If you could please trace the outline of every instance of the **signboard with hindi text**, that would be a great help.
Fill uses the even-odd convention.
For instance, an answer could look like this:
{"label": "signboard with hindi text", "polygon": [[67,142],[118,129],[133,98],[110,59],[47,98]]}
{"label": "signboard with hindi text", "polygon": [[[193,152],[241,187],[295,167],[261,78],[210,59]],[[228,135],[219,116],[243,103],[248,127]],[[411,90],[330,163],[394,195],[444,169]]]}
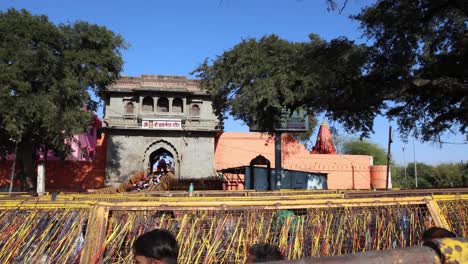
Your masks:
{"label": "signboard with hindi text", "polygon": [[[284,110],[281,114],[279,124],[275,127],[275,131],[282,132],[304,132],[308,131],[309,125],[309,120],[307,111],[300,109],[298,109],[291,114],[288,110]],[[261,130],[258,124],[254,122],[248,129],[252,132],[267,132]]]}
{"label": "signboard with hindi text", "polygon": [[141,125],[142,128],[149,129],[155,129],[174,130],[178,130],[182,128],[181,120],[173,119],[169,120],[163,119],[143,119]]}
{"label": "signboard with hindi text", "polygon": [[287,132],[304,132],[308,131],[308,115],[306,111],[302,110],[297,110],[292,113],[292,114],[288,111],[283,111],[280,118],[280,122],[279,126],[275,128],[276,131]]}

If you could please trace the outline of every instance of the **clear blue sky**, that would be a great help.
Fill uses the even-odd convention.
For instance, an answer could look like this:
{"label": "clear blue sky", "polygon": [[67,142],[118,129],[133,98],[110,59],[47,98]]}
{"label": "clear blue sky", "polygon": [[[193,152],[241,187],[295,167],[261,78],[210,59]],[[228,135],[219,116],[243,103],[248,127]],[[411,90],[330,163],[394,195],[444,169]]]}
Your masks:
{"label": "clear blue sky", "polygon": [[[130,45],[129,49],[123,52],[125,63],[123,75],[155,74],[172,75],[184,75],[190,77],[189,73],[207,57],[213,57],[232,47],[243,38],[258,37],[273,33],[292,41],[306,41],[309,33],[315,33],[328,40],[340,36],[344,36],[362,43],[366,40],[361,38],[358,24],[348,18],[350,14],[355,14],[364,6],[374,1],[366,0],[350,0],[343,14],[327,11],[325,0],[209,0],[192,1],[168,0],[164,1],[122,0],[81,0],[77,1],[67,0],[1,0],[0,7],[2,11],[12,7],[17,9],[24,8],[35,14],[46,14],[54,23],[63,23],[83,20],[105,26],[123,36]],[[441,148],[433,144],[416,142],[416,157],[418,161],[434,164],[442,162],[467,162],[468,145],[445,145]],[[403,154],[402,147],[406,148],[406,161],[412,161],[413,144],[404,145],[395,133],[393,148],[393,157],[399,165],[403,163]],[[370,139],[385,147],[388,137],[388,121],[380,117],[375,123],[375,133]],[[247,127],[240,121],[227,120],[226,131],[247,131]],[[464,142],[464,137],[460,135],[444,136],[444,141],[457,142]]]}

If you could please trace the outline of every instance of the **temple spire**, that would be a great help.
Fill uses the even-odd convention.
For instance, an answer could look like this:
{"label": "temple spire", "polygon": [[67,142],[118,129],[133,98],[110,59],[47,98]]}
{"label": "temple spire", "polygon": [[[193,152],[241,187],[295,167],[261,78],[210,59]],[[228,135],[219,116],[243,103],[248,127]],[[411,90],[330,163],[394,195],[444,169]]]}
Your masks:
{"label": "temple spire", "polygon": [[319,129],[319,130],[316,143],[312,150],[311,154],[336,154],[336,149],[334,145],[332,136],[329,128],[324,119]]}

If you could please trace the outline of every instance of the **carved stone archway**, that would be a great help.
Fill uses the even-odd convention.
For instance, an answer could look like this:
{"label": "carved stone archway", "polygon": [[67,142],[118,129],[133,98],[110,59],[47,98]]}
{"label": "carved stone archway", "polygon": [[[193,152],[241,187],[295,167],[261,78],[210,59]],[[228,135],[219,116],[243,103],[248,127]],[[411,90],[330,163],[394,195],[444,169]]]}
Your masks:
{"label": "carved stone archway", "polygon": [[158,140],[149,145],[144,154],[144,158],[142,161],[142,168],[145,172],[149,169],[152,164],[151,160],[153,152],[155,152],[159,150],[160,149],[164,149],[168,151],[172,156],[174,160],[175,166],[176,177],[179,178],[180,176],[180,159],[179,154],[176,148],[169,142],[165,140]]}

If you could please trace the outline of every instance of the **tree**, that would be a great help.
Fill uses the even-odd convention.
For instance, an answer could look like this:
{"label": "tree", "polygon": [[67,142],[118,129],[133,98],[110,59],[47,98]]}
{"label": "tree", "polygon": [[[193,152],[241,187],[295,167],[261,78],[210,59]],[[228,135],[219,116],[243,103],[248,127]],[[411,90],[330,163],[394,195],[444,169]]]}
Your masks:
{"label": "tree", "polygon": [[[416,163],[417,167],[418,183],[418,188],[430,188],[439,187],[435,185],[435,180],[438,176],[438,171],[433,167],[429,165],[422,163],[417,162],[419,163]],[[408,178],[412,179],[412,187],[414,188],[415,187],[415,183],[414,163],[408,163],[407,168],[407,174]]]}
{"label": "tree", "polygon": [[122,68],[123,61],[119,51],[125,47],[122,37],[103,27],[79,21],[72,24],[53,25],[46,16],[35,16],[24,10],[19,11],[12,9],[0,13],[0,106],[0,155],[12,152],[14,145],[18,145],[18,162],[21,166],[21,171],[25,174],[28,186],[32,190],[34,186],[33,176],[34,164],[40,151],[50,150],[59,155],[65,156],[70,150],[66,143],[74,134],[83,132],[91,120],[91,113],[83,109],[94,110],[97,105],[88,92],[93,91],[99,95],[105,92],[106,86],[115,80]]}
{"label": "tree", "polygon": [[467,172],[462,164],[456,163],[442,163],[435,166],[435,170],[437,171],[437,176],[438,176],[435,180],[435,187],[464,187],[464,182]]}
{"label": "tree", "polygon": [[[421,163],[417,163],[418,185],[419,188],[440,188],[463,187],[466,185],[467,171],[463,164],[449,163],[442,163],[434,166]],[[399,187],[408,188],[415,188],[415,182],[414,163],[409,163],[406,168],[407,174],[406,180],[404,177],[404,167],[398,167],[397,172],[393,178],[393,182]],[[393,177],[393,170],[392,175]]]}
{"label": "tree", "polygon": [[357,139],[351,139],[343,142],[342,145],[342,150],[343,154],[362,155],[368,155],[373,157],[374,165],[387,165],[387,155],[386,150],[377,144],[370,142]]}
{"label": "tree", "polygon": [[[410,189],[415,187],[415,179],[409,176],[407,171],[405,177],[405,167],[403,166],[392,166],[391,169],[392,185],[395,189],[396,188]],[[409,169],[408,167],[407,170]]]}
{"label": "tree", "polygon": [[406,138],[411,133],[425,141],[439,140],[439,136],[445,132],[452,132],[456,129],[463,134],[468,135],[467,95],[468,91],[468,30],[466,1],[454,0],[435,1],[431,0],[416,1],[408,0],[380,0],[353,18],[361,22],[361,26],[372,45],[357,45],[345,38],[339,38],[328,42],[311,33],[309,42],[300,43],[283,40],[274,35],[266,36],[260,39],[247,39],[210,61],[206,60],[193,73],[202,80],[202,84],[215,101],[215,110],[223,119],[228,113],[250,125],[255,120],[266,131],[271,132],[278,121],[278,115],[284,108],[292,111],[298,108],[307,109],[312,116],[325,112],[328,119],[338,121],[350,132],[361,132],[362,138],[372,134],[375,117],[382,114],[397,121],[402,138]]}
{"label": "tree", "polygon": [[423,0],[419,1],[407,0],[379,0],[373,5],[366,8],[354,18],[360,22],[366,36],[373,41],[368,59],[369,68],[365,78],[369,80],[369,85],[379,86],[381,90],[381,100],[390,100],[391,104],[385,104],[388,109],[386,115],[391,119],[396,119],[403,136],[407,136],[410,132],[416,134],[420,133],[425,141],[438,140],[441,133],[457,128],[460,133],[467,134],[468,116],[468,104],[467,100],[468,90],[468,2],[463,0]]}
{"label": "tree", "polygon": [[332,87],[346,86],[355,78],[361,75],[360,67],[364,64],[365,50],[364,46],[357,46],[346,39],[340,39],[329,42],[322,40],[316,35],[310,35],[310,42],[304,43],[289,42],[274,35],[269,35],[258,40],[254,39],[244,40],[233,48],[219,56],[213,61],[206,61],[196,69],[193,73],[202,80],[202,85],[213,98],[215,112],[220,117],[221,121],[229,114],[244,121],[248,125],[258,125],[264,132],[273,132],[275,127],[279,122],[280,115],[285,109],[291,112],[299,108],[305,109],[313,116],[321,112],[328,111],[329,115],[341,120],[346,125],[352,123],[357,128],[366,128],[370,123],[365,120],[370,111],[357,106],[352,115],[345,116],[338,114],[350,112],[344,106],[342,100],[328,100]]}

